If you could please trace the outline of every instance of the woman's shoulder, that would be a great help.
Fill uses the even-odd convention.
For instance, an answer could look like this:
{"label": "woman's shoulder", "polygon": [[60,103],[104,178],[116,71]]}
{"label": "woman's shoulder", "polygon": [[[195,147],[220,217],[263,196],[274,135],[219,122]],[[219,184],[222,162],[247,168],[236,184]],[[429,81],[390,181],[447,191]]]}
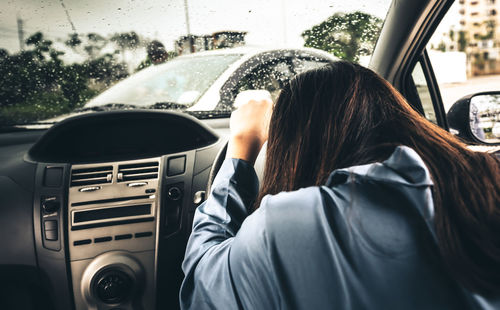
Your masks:
{"label": "woman's shoulder", "polygon": [[372,183],[389,183],[398,186],[432,186],[433,184],[430,173],[424,162],[417,152],[411,148],[406,146],[398,146],[387,159],[383,161],[349,167],[336,170],[332,172],[325,185],[330,187],[345,183],[359,183],[365,181]]}
{"label": "woman's shoulder", "polygon": [[390,156],[384,161],[338,169],[332,172],[324,186],[312,186],[293,191],[279,193],[275,195],[267,195],[262,201],[261,207],[268,209],[272,213],[279,212],[284,209],[288,215],[292,216],[296,213],[303,215],[305,211],[309,211],[328,202],[342,208],[346,204],[352,206],[355,199],[359,202],[370,203],[361,198],[368,195],[375,202],[392,198],[382,195],[377,199],[371,195],[374,189],[385,189],[380,192],[403,192],[409,199],[420,200],[426,205],[432,204],[427,193],[422,193],[430,189],[433,185],[430,173],[420,156],[411,148],[404,146],[398,146]]}
{"label": "woman's shoulder", "polygon": [[[312,238],[322,229],[328,226],[327,218],[330,211],[339,207],[325,201],[325,196],[324,189],[319,186],[311,186],[293,191],[279,193],[275,195],[268,195],[264,197],[259,208],[256,213],[266,232],[266,236],[273,242],[278,240],[281,245],[292,242],[290,245],[293,249],[293,244],[298,245],[302,242],[308,243],[308,236]],[[342,218],[342,214],[337,214],[338,219]]]}
{"label": "woman's shoulder", "polygon": [[325,186],[313,186],[289,192],[283,192],[276,195],[268,195],[262,201],[258,217],[264,217],[266,236],[284,241],[295,235],[295,243],[301,240],[307,243],[308,238],[318,238],[326,233],[331,241],[352,238],[359,241],[363,247],[379,253],[399,256],[415,249],[416,233],[426,226],[433,235],[432,222],[433,218],[432,183],[429,172],[416,152],[406,147],[398,147],[388,159],[382,162],[342,169],[333,172]]}

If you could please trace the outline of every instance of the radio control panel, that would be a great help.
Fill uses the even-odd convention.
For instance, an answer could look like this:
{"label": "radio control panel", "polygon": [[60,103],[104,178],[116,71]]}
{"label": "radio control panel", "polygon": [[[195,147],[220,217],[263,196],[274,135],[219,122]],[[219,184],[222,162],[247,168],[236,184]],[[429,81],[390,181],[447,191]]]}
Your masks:
{"label": "radio control panel", "polygon": [[180,230],[183,209],[189,201],[186,193],[190,192],[191,177],[194,164],[195,151],[155,158],[107,163],[72,165],[70,169],[67,210],[67,224],[69,256],[76,309],[135,309],[137,304],[146,309],[155,309],[158,251],[160,240],[174,234]]}

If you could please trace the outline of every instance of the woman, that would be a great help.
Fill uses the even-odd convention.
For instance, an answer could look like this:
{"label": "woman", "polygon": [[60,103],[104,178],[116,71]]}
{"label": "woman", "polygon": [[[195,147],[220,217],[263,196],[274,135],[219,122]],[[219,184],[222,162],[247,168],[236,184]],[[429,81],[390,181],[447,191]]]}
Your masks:
{"label": "woman", "polygon": [[[391,85],[368,69],[345,61],[298,75],[282,90],[271,116],[270,101],[250,102],[232,114],[228,156],[217,176],[208,200],[197,209],[183,267],[185,277],[180,296],[183,308],[200,309],[456,309],[463,308],[500,309],[500,163],[493,155],[472,152],[450,134],[429,122],[412,109]],[[252,166],[269,133],[267,160],[261,190]]]}

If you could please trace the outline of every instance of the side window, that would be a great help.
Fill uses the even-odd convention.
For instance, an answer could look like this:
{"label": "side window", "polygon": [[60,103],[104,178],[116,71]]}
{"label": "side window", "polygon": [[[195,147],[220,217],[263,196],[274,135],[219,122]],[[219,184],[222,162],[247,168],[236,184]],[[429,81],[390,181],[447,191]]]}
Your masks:
{"label": "side window", "polygon": [[455,1],[435,31],[427,46],[427,51],[436,79],[443,103],[445,112],[460,98],[467,95],[485,91],[500,91],[500,13],[500,1],[486,0],[465,0],[463,1]]}
{"label": "side window", "polygon": [[427,119],[435,124],[437,124],[436,114],[435,113],[431,95],[425,75],[420,62],[417,62],[413,70],[412,75],[413,81],[415,85],[423,110],[424,114]]}
{"label": "side window", "polygon": [[263,89],[268,90],[271,94],[273,100],[276,100],[283,85],[287,81],[294,75],[287,61],[285,60],[282,60],[265,63],[257,67],[239,81],[235,89],[235,95],[244,90]]}

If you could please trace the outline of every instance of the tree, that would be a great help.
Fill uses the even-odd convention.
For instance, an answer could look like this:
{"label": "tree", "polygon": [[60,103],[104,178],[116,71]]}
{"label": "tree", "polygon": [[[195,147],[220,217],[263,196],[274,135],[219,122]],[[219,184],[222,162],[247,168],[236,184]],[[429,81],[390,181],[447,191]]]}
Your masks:
{"label": "tree", "polygon": [[51,51],[51,47],[53,42],[49,40],[46,40],[41,32],[37,32],[27,38],[25,42],[28,47],[34,47],[34,48],[31,52],[35,53],[33,54],[39,59],[37,60],[43,61],[45,58],[44,54],[49,52]]}
{"label": "tree", "polygon": [[107,39],[106,39],[100,35],[95,33],[90,33],[88,34],[87,35],[87,39],[88,43],[84,47],[84,51],[87,53],[88,57],[92,60],[96,59],[101,51],[106,45],[108,43]]}
{"label": "tree", "polygon": [[316,48],[324,50],[342,59],[353,61],[358,61],[360,55],[369,55],[373,49],[379,34],[383,21],[375,16],[365,13],[357,11],[352,13],[336,13],[325,21],[303,32],[302,35],[305,41],[304,46]]}
{"label": "tree", "polygon": [[0,61],[1,61],[8,58],[9,54],[7,50],[2,48],[0,48]]}
{"label": "tree", "polygon": [[46,39],[40,31],[28,37],[26,41],[28,49],[12,55],[5,54],[0,69],[0,75],[10,78],[0,80],[0,95],[3,99],[0,106],[27,106],[37,109],[49,105],[63,105],[65,109],[69,110],[79,105],[86,99],[81,93],[88,93],[88,85],[89,77],[84,66],[79,64],[65,65],[60,58],[64,53],[53,48],[52,41]]}
{"label": "tree", "polygon": [[464,31],[459,31],[458,34],[458,41],[457,39],[458,47],[459,51],[464,52],[467,46],[468,42],[468,41],[466,37],[466,32]]}
{"label": "tree", "polygon": [[78,36],[77,32],[72,34],[70,34],[68,40],[65,41],[65,45],[69,47],[74,50],[80,45],[81,45],[82,42]]}
{"label": "tree", "polygon": [[481,40],[488,40],[493,39],[496,27],[496,24],[494,20],[490,20],[485,22],[484,23],[486,27],[486,34],[482,35],[480,35]]}
{"label": "tree", "polygon": [[116,62],[113,54],[108,53],[95,59],[92,59],[85,62],[84,65],[87,70],[87,74],[89,78],[96,82],[101,84],[101,86],[106,87],[117,81],[122,79],[128,76],[128,72],[127,67],[125,63],[118,63]]}
{"label": "tree", "polygon": [[126,33],[117,33],[113,35],[110,39],[111,41],[115,43],[120,50],[122,55],[122,60],[126,59],[125,58],[125,50],[129,49],[133,50],[140,46],[141,42],[139,35],[133,31],[132,32]]}
{"label": "tree", "polygon": [[438,50],[442,52],[446,52],[446,45],[444,41],[441,41],[438,46],[437,49]]}
{"label": "tree", "polygon": [[146,53],[147,51],[146,59],[140,63],[138,67],[136,68],[136,72],[150,66],[154,64],[160,64],[165,62],[177,56],[177,53],[173,51],[167,51],[164,46],[161,42],[157,40],[149,41],[143,40],[143,43],[146,42]]}

